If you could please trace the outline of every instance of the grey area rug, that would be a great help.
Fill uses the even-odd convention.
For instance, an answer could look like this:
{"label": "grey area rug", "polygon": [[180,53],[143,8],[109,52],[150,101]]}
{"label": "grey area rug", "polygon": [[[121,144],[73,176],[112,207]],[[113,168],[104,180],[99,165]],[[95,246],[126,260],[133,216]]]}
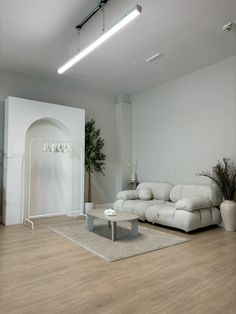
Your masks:
{"label": "grey area rug", "polygon": [[139,225],[139,235],[136,237],[130,237],[130,223],[124,223],[117,225],[117,233],[115,242],[111,242],[111,229],[109,229],[104,221],[99,220],[95,220],[94,225],[94,232],[91,232],[86,229],[85,222],[83,221],[70,222],[57,224],[52,224],[48,226],[49,228],[65,238],[85,248],[108,261],[114,261],[149,252],[190,241],[188,239],[180,237],[167,233],[158,231],[150,228],[144,227]]}

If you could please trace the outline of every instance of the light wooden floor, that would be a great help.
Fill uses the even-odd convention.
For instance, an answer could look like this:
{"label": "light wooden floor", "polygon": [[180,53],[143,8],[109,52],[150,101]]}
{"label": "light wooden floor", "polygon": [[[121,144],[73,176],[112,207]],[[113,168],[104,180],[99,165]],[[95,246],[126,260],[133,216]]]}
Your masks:
{"label": "light wooden floor", "polygon": [[129,313],[185,314],[236,313],[236,232],[226,232],[221,228],[210,229],[188,235],[184,233],[145,224],[146,226],[167,232],[189,237],[191,241],[186,243],[123,260],[111,263],[105,261],[81,247],[65,239],[47,228],[48,221],[41,221],[34,232],[24,226],[0,227],[0,314],[20,313],[25,314],[60,314]]}

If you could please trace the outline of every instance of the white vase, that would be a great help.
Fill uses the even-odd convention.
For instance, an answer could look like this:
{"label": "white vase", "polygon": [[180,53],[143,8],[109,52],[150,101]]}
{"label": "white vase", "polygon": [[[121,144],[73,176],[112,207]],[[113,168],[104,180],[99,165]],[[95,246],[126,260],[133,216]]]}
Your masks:
{"label": "white vase", "polygon": [[94,203],[90,202],[85,202],[85,215],[89,209],[90,210],[94,209]]}
{"label": "white vase", "polygon": [[130,182],[132,183],[136,183],[137,181],[137,176],[136,172],[132,172],[130,178]]}
{"label": "white vase", "polygon": [[224,226],[224,229],[227,231],[235,231],[236,229],[236,202],[228,200],[224,200],[220,205],[220,209],[223,222]]}

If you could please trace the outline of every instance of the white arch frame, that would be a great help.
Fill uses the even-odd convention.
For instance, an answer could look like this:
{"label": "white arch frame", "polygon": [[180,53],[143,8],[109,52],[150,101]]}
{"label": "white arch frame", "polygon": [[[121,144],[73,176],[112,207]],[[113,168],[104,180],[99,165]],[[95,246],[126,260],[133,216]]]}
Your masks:
{"label": "white arch frame", "polygon": [[[72,142],[80,142],[81,148],[81,164],[84,165],[84,137],[85,111],[82,109],[71,107],[52,104],[13,97],[8,97],[5,101],[5,121],[4,144],[4,178],[3,187],[4,191],[3,208],[3,223],[6,225],[19,224],[23,224],[22,209],[22,197],[23,165],[25,154],[25,138],[27,131],[33,123],[39,120],[50,120],[67,128]],[[78,212],[83,213],[84,211],[84,167],[81,168],[81,186],[79,200],[80,205],[76,203],[76,210],[78,208]]]}

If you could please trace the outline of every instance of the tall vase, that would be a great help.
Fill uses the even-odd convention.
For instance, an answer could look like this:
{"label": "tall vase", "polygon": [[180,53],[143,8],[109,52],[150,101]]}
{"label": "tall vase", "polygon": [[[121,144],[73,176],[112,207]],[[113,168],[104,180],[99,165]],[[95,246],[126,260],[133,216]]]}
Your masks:
{"label": "tall vase", "polygon": [[223,222],[224,226],[224,229],[227,231],[235,231],[236,229],[236,202],[228,200],[224,200],[220,205],[220,209]]}

